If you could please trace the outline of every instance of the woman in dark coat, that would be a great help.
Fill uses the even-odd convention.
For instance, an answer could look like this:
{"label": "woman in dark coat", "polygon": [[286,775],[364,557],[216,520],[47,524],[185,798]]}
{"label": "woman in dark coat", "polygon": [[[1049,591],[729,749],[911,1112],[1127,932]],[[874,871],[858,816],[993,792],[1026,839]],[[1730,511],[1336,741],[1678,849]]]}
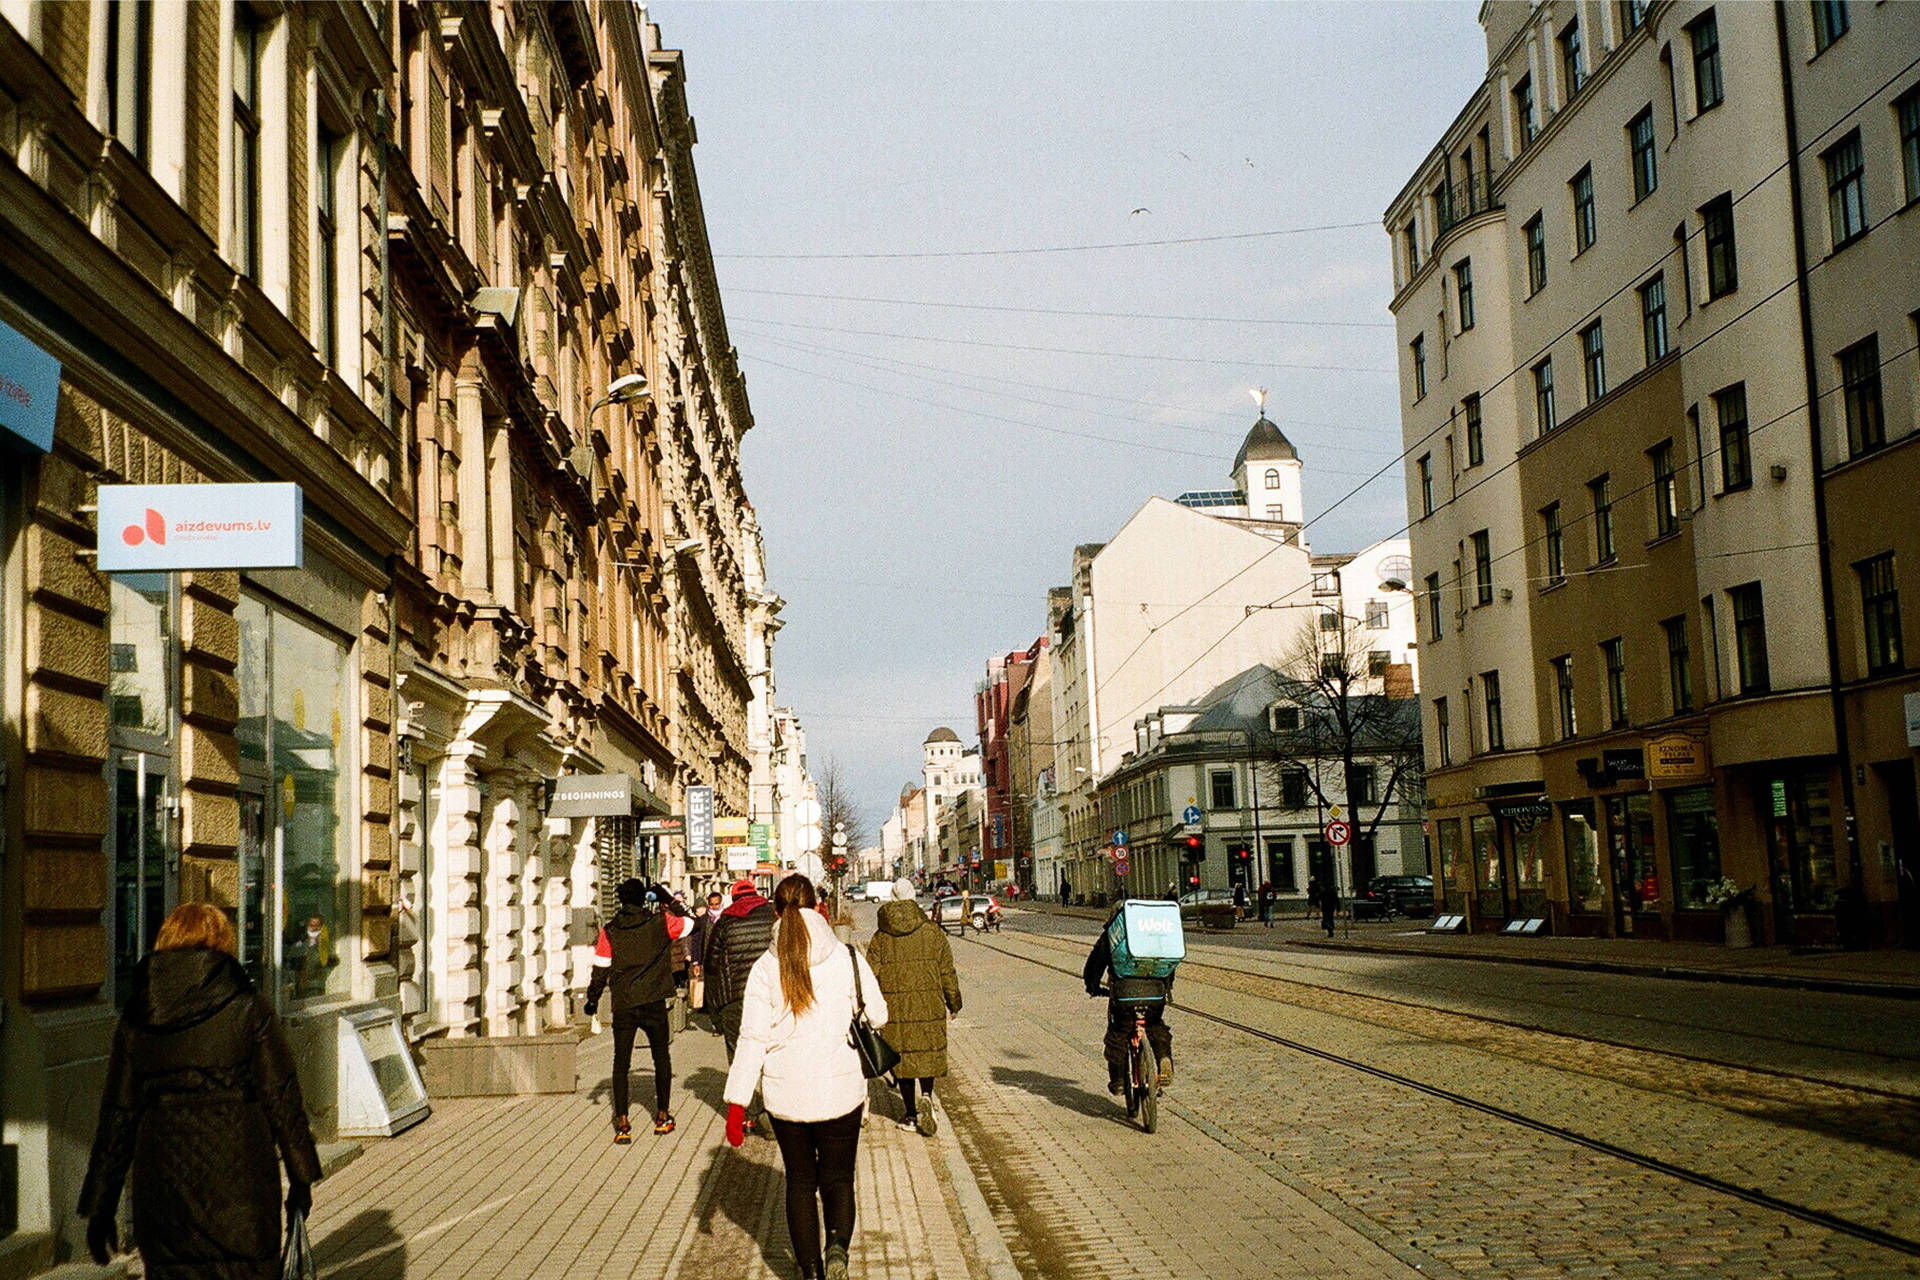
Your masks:
{"label": "woman in dark coat", "polygon": [[[933,1079],[946,1074],[947,1018],[961,1010],[962,1000],[948,938],[943,930],[932,924],[915,900],[912,884],[903,879],[894,883],[895,900],[880,906],[878,929],[866,951],[885,998],[889,1014],[885,1038],[902,1056],[894,1071],[905,1106],[901,1127],[930,1136],[937,1131]],[[925,1094],[924,1104],[916,1105],[916,1087]]]}
{"label": "woman in dark coat", "polygon": [[275,1280],[279,1273],[281,1158],[288,1171],[287,1211],[304,1213],[311,1207],[311,1185],[321,1173],[291,1056],[272,1010],[235,958],[235,934],[224,912],[205,903],[177,907],[160,929],[154,950],[134,971],[133,988],[112,1042],[100,1115],[80,1203],[92,1255],[103,1265],[115,1247],[115,1218],[123,1184],[132,1169],[133,1234],[150,1280]]}

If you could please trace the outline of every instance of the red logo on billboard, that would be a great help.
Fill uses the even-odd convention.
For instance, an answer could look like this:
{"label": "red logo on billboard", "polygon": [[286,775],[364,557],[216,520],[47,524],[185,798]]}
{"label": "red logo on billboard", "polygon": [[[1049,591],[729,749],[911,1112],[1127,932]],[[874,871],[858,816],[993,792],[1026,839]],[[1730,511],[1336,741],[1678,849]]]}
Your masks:
{"label": "red logo on billboard", "polygon": [[139,525],[128,525],[122,532],[123,541],[130,546],[137,546],[149,539],[158,545],[166,545],[166,526],[164,517],[154,509],[149,508],[145,510],[144,529]]}

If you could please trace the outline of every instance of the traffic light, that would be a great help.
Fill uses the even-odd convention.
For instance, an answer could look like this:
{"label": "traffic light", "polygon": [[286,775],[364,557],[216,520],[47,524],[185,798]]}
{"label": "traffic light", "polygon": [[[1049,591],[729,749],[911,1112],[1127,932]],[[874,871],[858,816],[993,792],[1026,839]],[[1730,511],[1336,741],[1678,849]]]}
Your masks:
{"label": "traffic light", "polygon": [[1204,859],[1204,842],[1202,837],[1198,835],[1189,835],[1184,838],[1184,857],[1191,860]]}

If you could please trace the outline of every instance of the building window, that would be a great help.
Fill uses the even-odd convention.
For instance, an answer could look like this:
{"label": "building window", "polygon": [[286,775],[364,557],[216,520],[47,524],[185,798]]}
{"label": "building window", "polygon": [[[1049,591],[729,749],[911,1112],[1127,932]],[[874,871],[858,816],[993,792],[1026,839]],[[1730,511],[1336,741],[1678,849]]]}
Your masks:
{"label": "building window", "polygon": [[1770,687],[1762,589],[1759,581],[1732,588],[1728,593],[1733,617],[1740,694],[1766,693]]}
{"label": "building window", "polygon": [[106,131],[121,142],[140,164],[148,164],[151,134],[150,105],[150,71],[152,64],[152,5],[149,0],[124,0],[106,5],[105,55]]}
{"label": "building window", "polygon": [[1557,425],[1555,408],[1552,365],[1550,356],[1532,369],[1535,394],[1537,430],[1541,436],[1553,431]]}
{"label": "building window", "polygon": [[1912,203],[1920,200],[1920,89],[1914,89],[1896,102],[1896,113],[1900,137],[1900,145],[1906,202]]}
{"label": "building window", "polygon": [[1703,632],[1703,644],[1709,659],[1708,673],[1712,683],[1712,694],[1715,699],[1723,696],[1724,686],[1722,667],[1722,657],[1718,641],[1717,621],[1713,598],[1709,596],[1701,599],[1701,620]]}
{"label": "building window", "polygon": [[1595,536],[1596,562],[1602,564],[1613,561],[1616,554],[1610,493],[1610,475],[1602,475],[1589,483]]}
{"label": "building window", "polygon": [[1656,537],[1665,537],[1678,531],[1679,517],[1676,470],[1672,441],[1666,441],[1649,451],[1652,474]]}
{"label": "building window", "polygon": [[233,240],[233,267],[256,280],[260,275],[262,197],[261,178],[260,68],[262,35],[258,18],[246,3],[234,6],[232,56],[233,93],[232,106],[232,180],[231,205]]}
{"label": "building window", "polygon": [[1409,276],[1417,274],[1421,265],[1417,229],[1416,223],[1410,220],[1402,230],[1403,243],[1407,259]]}
{"label": "building window", "polygon": [[1472,268],[1470,259],[1459,262],[1454,269],[1459,327],[1461,333],[1473,329],[1475,323]]}
{"label": "building window", "polygon": [[1655,134],[1652,110],[1648,105],[1628,125],[1635,202],[1642,200],[1658,188]]}
{"label": "building window", "polygon": [[1467,462],[1468,467],[1481,465],[1484,460],[1484,452],[1481,399],[1477,393],[1467,396],[1463,401],[1464,430],[1466,446]]}
{"label": "building window", "polygon": [[1442,697],[1434,700],[1437,752],[1438,763],[1442,766],[1452,765],[1452,758],[1450,738],[1450,722],[1447,698]]}
{"label": "building window", "polygon": [[1702,208],[1709,301],[1738,290],[1738,281],[1734,224],[1731,195],[1723,194]]}
{"label": "building window", "polygon": [[1811,6],[1816,53],[1824,51],[1849,30],[1850,20],[1845,0],[1812,0]]}
{"label": "building window", "polygon": [[1580,332],[1583,361],[1583,369],[1587,404],[1593,403],[1606,395],[1606,382],[1602,325],[1599,320]]}
{"label": "building window", "polygon": [[1388,604],[1383,601],[1368,601],[1365,610],[1365,627],[1370,630],[1385,630],[1388,626]]}
{"label": "building window", "polygon": [[1476,605],[1487,605],[1493,602],[1493,588],[1489,531],[1482,530],[1471,534],[1476,588]]}
{"label": "building window", "polygon": [[1893,552],[1888,552],[1857,563],[1855,567],[1860,583],[1868,675],[1875,676],[1901,671],[1903,667],[1898,595]]}
{"label": "building window", "polygon": [[1555,502],[1542,509],[1540,513],[1542,519],[1547,579],[1550,585],[1560,583],[1565,577],[1564,548],[1560,504]]}
{"label": "building window", "polygon": [[1417,336],[1409,343],[1410,349],[1415,397],[1416,401],[1424,397],[1427,391],[1426,366],[1424,351],[1424,334]]}
{"label": "building window", "polygon": [[1716,16],[1710,9],[1706,14],[1695,20],[1687,29],[1691,41],[1694,73],[1694,89],[1696,114],[1702,113],[1720,104],[1724,94]]}
{"label": "building window", "polygon": [[1591,166],[1583,167],[1570,184],[1572,195],[1574,234],[1577,254],[1583,252],[1592,245],[1597,237],[1597,227]]}
{"label": "building window", "polygon": [[1425,581],[1430,641],[1438,642],[1442,637],[1442,601],[1439,573],[1427,575]]}
{"label": "building window", "polygon": [[1417,460],[1417,470],[1422,512],[1423,516],[1432,515],[1434,508],[1433,481],[1431,461],[1431,455],[1424,455]]}
{"label": "building window", "polygon": [[1385,676],[1391,663],[1391,654],[1385,650],[1370,650],[1367,655],[1367,673],[1369,678],[1378,679]]}
{"label": "building window", "polygon": [[1843,386],[1843,395],[1850,456],[1858,456],[1879,448],[1885,443],[1877,338],[1876,334],[1841,352],[1838,357]]}
{"label": "building window", "polygon": [[1306,807],[1309,790],[1308,777],[1304,769],[1290,768],[1283,771],[1281,779],[1281,799],[1282,807],[1289,810],[1298,810]]}
{"label": "building window", "polygon": [[1237,809],[1235,790],[1235,776],[1231,770],[1212,770],[1209,776],[1209,788],[1210,808],[1216,811]]}
{"label": "building window", "polygon": [[1558,737],[1563,741],[1573,739],[1577,733],[1577,721],[1574,694],[1574,680],[1571,655],[1563,655],[1549,660],[1554,682],[1556,702],[1556,717]]}
{"label": "building window", "polygon": [[1836,251],[1864,234],[1868,227],[1863,158],[1860,135],[1857,128],[1823,154],[1828,184],[1831,244]]}
{"label": "building window", "polygon": [[1377,803],[1375,766],[1368,764],[1356,764],[1352,767],[1348,801],[1353,805]]}
{"label": "building window", "polygon": [[1644,24],[1649,0],[1619,0],[1619,9],[1622,29],[1624,34],[1630,34],[1636,31]]}
{"label": "building window", "polygon": [[1600,645],[1605,673],[1610,727],[1616,729],[1628,726],[1627,687],[1623,640],[1618,637],[1605,641]]}
{"label": "building window", "polygon": [[1748,420],[1743,383],[1738,383],[1712,395],[1718,423],[1722,493],[1748,488],[1751,483],[1751,463],[1748,438]]}
{"label": "building window", "polygon": [[1579,25],[1576,21],[1568,24],[1559,37],[1561,61],[1569,99],[1578,93],[1584,85],[1586,77],[1584,54]]}
{"label": "building window", "polygon": [[1669,674],[1669,690],[1671,711],[1676,714],[1691,710],[1693,699],[1690,670],[1690,655],[1684,614],[1664,620],[1661,625],[1665,635]]}
{"label": "building window", "polygon": [[1504,735],[1499,672],[1489,671],[1481,674],[1481,680],[1485,717],[1487,751],[1504,751]]}
{"label": "building window", "polygon": [[1645,361],[1649,367],[1668,355],[1669,346],[1664,289],[1664,275],[1660,273],[1639,289],[1643,326],[1643,341]]}
{"label": "building window", "polygon": [[1534,93],[1531,77],[1527,75],[1521,77],[1512,90],[1512,94],[1519,136],[1522,148],[1531,144],[1537,133]]}
{"label": "building window", "polygon": [[1547,261],[1542,216],[1538,213],[1523,227],[1528,268],[1529,296],[1543,290],[1547,281]]}
{"label": "building window", "polygon": [[1280,474],[1277,468],[1270,468],[1265,471],[1264,480],[1265,487],[1270,490],[1279,488],[1281,483]]}
{"label": "building window", "polygon": [[320,277],[315,310],[318,344],[323,363],[338,368],[341,347],[340,334],[338,188],[338,168],[343,150],[341,137],[323,128],[318,132],[313,178],[316,194],[317,255]]}
{"label": "building window", "polygon": [[1295,705],[1277,705],[1269,708],[1269,729],[1275,733],[1288,733],[1297,732],[1300,727],[1300,708]]}

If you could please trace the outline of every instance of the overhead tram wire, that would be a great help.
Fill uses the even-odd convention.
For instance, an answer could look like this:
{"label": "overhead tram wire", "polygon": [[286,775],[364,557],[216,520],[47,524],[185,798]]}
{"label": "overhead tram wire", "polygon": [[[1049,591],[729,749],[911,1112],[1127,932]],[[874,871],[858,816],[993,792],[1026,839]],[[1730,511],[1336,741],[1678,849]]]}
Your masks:
{"label": "overhead tram wire", "polygon": [[1036,247],[929,251],[817,253],[753,253],[713,254],[715,260],[758,261],[938,260],[943,259],[1003,257],[1252,241],[1325,232],[1377,227],[1377,220],[1361,221],[1218,235]]}
{"label": "overhead tram wire", "polygon": [[1037,354],[1067,354],[1128,360],[1196,364],[1256,370],[1282,369],[1291,371],[1334,372],[1391,376],[1395,370],[1381,366],[1352,366],[1279,362],[1270,360],[1237,360],[1209,357],[1176,356],[1159,353],[1137,353],[1054,347],[851,328],[775,320],[754,316],[734,316],[733,321],[809,331],[892,338],[902,340],[1016,351]]}
{"label": "overhead tram wire", "polygon": [[1266,317],[1233,317],[1028,307],[915,299],[908,299],[751,288],[731,286],[727,293],[815,300],[825,300],[940,309],[1080,318],[1101,318],[1297,327],[1316,329],[1393,329],[1393,322],[1378,322]]}

